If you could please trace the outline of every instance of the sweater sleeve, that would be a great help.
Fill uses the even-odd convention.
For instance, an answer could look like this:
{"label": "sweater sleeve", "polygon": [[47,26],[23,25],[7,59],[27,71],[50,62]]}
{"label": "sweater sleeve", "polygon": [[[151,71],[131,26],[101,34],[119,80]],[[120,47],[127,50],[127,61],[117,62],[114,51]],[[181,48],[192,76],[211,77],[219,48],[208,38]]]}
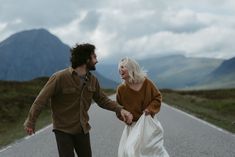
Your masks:
{"label": "sweater sleeve", "polygon": [[158,88],[150,81],[151,83],[150,91],[149,91],[151,95],[151,99],[152,99],[148,106],[147,105],[147,109],[151,112],[149,113],[153,116],[159,112],[160,110],[162,100],[162,96]]}
{"label": "sweater sleeve", "polygon": [[[116,92],[116,100],[119,105],[123,107],[122,102],[121,104],[121,99],[120,86],[118,86]],[[122,114],[116,114],[117,118],[122,121],[123,121],[123,119],[121,115]]]}
{"label": "sweater sleeve", "polygon": [[120,87],[119,85],[116,91],[116,100],[119,105],[123,106],[121,100],[121,96]]}

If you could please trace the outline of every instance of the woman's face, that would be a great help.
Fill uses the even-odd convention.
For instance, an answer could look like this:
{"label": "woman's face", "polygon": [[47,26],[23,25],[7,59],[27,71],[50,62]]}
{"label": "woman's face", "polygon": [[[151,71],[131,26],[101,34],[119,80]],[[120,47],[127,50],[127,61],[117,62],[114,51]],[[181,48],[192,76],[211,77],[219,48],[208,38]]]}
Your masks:
{"label": "woman's face", "polygon": [[119,69],[119,73],[121,78],[125,80],[127,80],[129,77],[128,69],[124,66],[122,64]]}

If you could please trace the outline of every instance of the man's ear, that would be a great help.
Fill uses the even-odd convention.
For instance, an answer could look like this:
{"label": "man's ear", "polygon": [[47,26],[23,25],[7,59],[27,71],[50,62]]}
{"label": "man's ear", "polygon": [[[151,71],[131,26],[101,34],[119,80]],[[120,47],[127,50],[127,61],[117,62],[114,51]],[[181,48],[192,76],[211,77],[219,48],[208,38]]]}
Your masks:
{"label": "man's ear", "polygon": [[90,61],[90,59],[87,59],[86,63],[89,63]]}

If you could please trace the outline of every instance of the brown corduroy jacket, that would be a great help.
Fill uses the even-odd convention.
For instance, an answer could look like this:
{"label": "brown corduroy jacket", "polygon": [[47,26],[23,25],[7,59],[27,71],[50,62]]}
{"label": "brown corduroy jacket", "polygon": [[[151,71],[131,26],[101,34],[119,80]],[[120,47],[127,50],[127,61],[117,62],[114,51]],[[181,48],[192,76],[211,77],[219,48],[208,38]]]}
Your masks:
{"label": "brown corduroy jacket", "polygon": [[90,130],[89,119],[88,111],[90,107],[93,99],[100,107],[108,110],[115,111],[118,115],[122,107],[115,102],[111,100],[105,95],[101,89],[98,81],[96,77],[92,74],[90,72],[87,74],[85,82],[81,84],[79,77],[72,67],[59,71],[52,75],[46,84],[40,92],[30,109],[28,116],[24,124],[25,127],[35,128],[35,124],[38,117],[42,109],[47,103],[50,99],[51,109],[52,111],[53,129],[59,130],[64,132],[74,134],[79,133],[83,130],[86,134]]}

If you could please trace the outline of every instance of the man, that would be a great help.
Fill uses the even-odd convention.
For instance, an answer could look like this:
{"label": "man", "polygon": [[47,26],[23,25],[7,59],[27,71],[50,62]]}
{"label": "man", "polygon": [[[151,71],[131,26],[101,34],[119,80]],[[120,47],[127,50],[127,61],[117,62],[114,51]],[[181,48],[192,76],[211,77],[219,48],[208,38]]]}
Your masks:
{"label": "man", "polygon": [[74,148],[78,157],[91,157],[90,137],[89,136],[90,125],[88,123],[89,118],[88,111],[92,102],[92,99],[102,108],[116,112],[117,116],[128,124],[132,123],[132,116],[129,112],[125,110],[115,102],[110,100],[102,91],[96,77],[90,73],[91,70],[95,70],[95,65],[97,61],[95,50],[95,46],[90,44],[78,44],[73,48],[71,50],[71,67],[60,71],[52,75],[35,100],[30,110],[27,118],[24,124],[26,132],[30,135],[34,133],[36,120],[42,109],[42,107],[46,105],[49,100],[51,100],[51,104],[53,125],[53,131],[55,134],[57,145],[60,157],[74,157]]}

